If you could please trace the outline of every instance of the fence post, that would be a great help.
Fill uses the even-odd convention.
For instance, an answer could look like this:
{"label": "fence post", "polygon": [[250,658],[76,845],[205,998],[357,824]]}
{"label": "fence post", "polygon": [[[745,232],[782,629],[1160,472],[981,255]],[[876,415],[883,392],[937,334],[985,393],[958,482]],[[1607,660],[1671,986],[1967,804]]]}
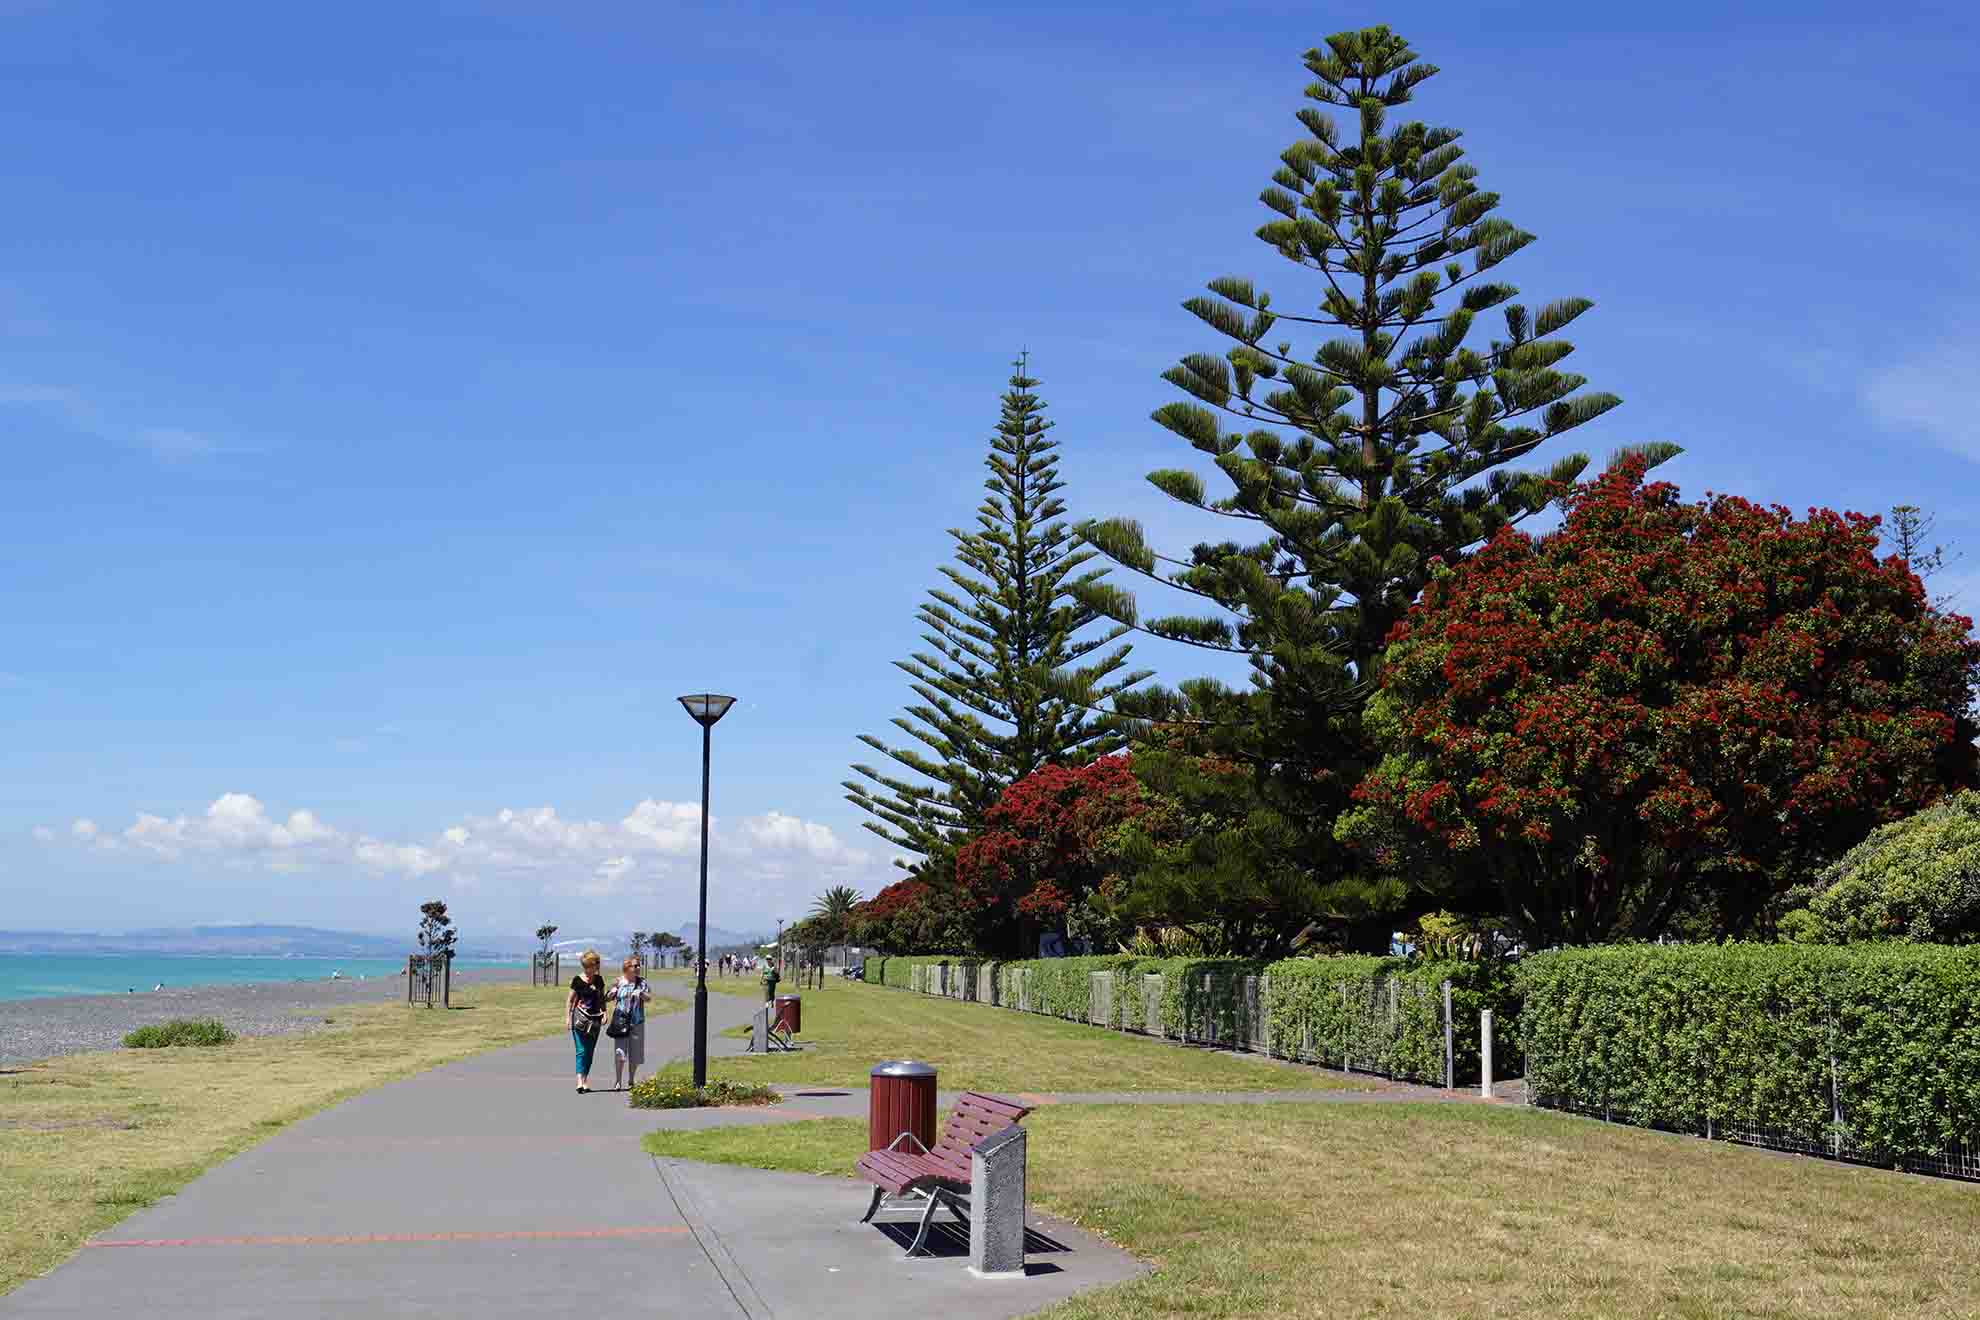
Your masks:
{"label": "fence post", "polygon": [[1832,1157],[1839,1159],[1842,1145],[1843,1117],[1839,1095],[1838,1071],[1835,1055],[1835,1025],[1833,1005],[1825,1005],[1827,1012],[1827,1048],[1829,1068],[1831,1075],[1831,1139]]}
{"label": "fence post", "polygon": [[1454,1021],[1452,1013],[1452,983],[1447,979],[1442,982],[1443,1025],[1444,1029],[1444,1062],[1445,1066],[1444,1089],[1449,1090],[1454,1089]]}
{"label": "fence post", "polygon": [[1351,1027],[1348,1003],[1348,994],[1345,982],[1338,982],[1336,987],[1340,990],[1343,1013],[1343,1071],[1352,1073],[1350,1037]]}
{"label": "fence post", "polygon": [[1480,1030],[1481,1034],[1481,1097],[1487,1099],[1492,1098],[1493,1074],[1493,1010],[1484,1008],[1481,1012]]}
{"label": "fence post", "polygon": [[1258,1006],[1259,1010],[1259,1032],[1263,1053],[1269,1057],[1273,1056],[1274,1050],[1271,1031],[1271,998],[1270,977],[1268,973],[1259,978]]}

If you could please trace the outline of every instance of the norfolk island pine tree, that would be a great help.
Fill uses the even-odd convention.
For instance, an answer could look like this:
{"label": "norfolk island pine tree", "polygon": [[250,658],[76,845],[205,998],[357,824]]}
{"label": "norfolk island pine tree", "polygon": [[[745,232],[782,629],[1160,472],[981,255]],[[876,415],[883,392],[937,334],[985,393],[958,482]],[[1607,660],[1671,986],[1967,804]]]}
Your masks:
{"label": "norfolk island pine tree", "polygon": [[[1454,129],[1388,119],[1435,70],[1385,27],[1338,33],[1304,59],[1314,78],[1299,116],[1307,135],[1287,149],[1261,200],[1275,215],[1256,236],[1311,278],[1317,298],[1289,313],[1249,279],[1221,277],[1183,305],[1228,342],[1223,352],[1189,354],[1164,377],[1193,398],[1159,407],[1153,419],[1213,461],[1232,489],[1213,498],[1196,471],[1160,469],[1148,480],[1172,499],[1234,523],[1246,540],[1199,544],[1185,558],[1157,554],[1131,519],[1083,524],[1082,537],[1124,568],[1200,598],[1209,611],[1143,620],[1133,595],[1109,583],[1082,584],[1079,598],[1122,625],[1193,646],[1247,656],[1253,675],[1248,692],[1205,680],[1125,695],[1118,709],[1190,734],[1196,747],[1252,764],[1264,806],[1301,823],[1296,863],[1320,881],[1323,916],[1380,919],[1407,900],[1397,878],[1378,876],[1333,838],[1332,826],[1372,762],[1360,711],[1380,681],[1384,641],[1433,570],[1542,509],[1587,466],[1586,455],[1567,454],[1539,473],[1512,468],[1548,440],[1596,419],[1620,401],[1611,393],[1580,393],[1584,378],[1556,369],[1573,347],[1556,335],[1593,304],[1571,297],[1528,311],[1512,286],[1486,277],[1534,238],[1496,213],[1500,197],[1480,188]],[[1466,344],[1477,316],[1501,308],[1505,337],[1481,349]],[[1273,336],[1290,328],[1325,338],[1305,354]],[[1667,443],[1631,449],[1653,465],[1679,452]],[[1347,140],[1321,106],[1339,107],[1352,117]]]}
{"label": "norfolk island pine tree", "polygon": [[[1051,423],[1022,356],[1011,379],[985,462],[989,474],[974,530],[951,529],[957,562],[940,568],[951,586],[933,589],[917,614],[929,649],[897,662],[920,700],[892,722],[920,747],[890,745],[870,734],[860,740],[892,761],[895,769],[855,763],[856,779],[844,781],[848,800],[874,817],[865,827],[912,856],[896,863],[940,882],[952,866],[953,845],[975,829],[1004,788],[1044,764],[1076,764],[1120,748],[1124,735],[1103,707],[1149,674],[1126,670],[1125,627],[1109,625],[1074,595],[1076,588],[1098,585],[1106,570],[1087,567],[1095,557],[1065,520]],[[1067,686],[1082,694],[1079,702],[1066,698]]]}

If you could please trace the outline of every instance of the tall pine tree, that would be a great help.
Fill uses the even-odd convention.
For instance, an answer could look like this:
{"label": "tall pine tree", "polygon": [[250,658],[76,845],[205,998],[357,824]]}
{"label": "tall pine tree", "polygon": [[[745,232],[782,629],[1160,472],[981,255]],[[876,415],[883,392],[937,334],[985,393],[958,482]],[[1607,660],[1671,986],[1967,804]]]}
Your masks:
{"label": "tall pine tree", "polygon": [[[1248,656],[1254,677],[1248,694],[1207,682],[1130,695],[1137,713],[1197,726],[1218,753],[1250,759],[1282,808],[1308,825],[1300,860],[1317,871],[1352,871],[1353,861],[1332,846],[1329,826],[1368,763],[1358,713],[1378,679],[1385,637],[1426,582],[1433,558],[1454,559],[1501,528],[1538,512],[1589,460],[1569,454],[1538,474],[1509,467],[1547,441],[1600,416],[1619,402],[1612,394],[1580,393],[1584,378],[1557,369],[1573,348],[1556,334],[1592,304],[1572,297],[1529,311],[1492,272],[1534,238],[1497,214],[1499,195],[1480,189],[1454,129],[1388,119],[1435,70],[1385,27],[1336,34],[1306,56],[1311,105],[1297,113],[1307,135],[1286,150],[1262,200],[1275,215],[1256,236],[1309,277],[1311,291],[1283,312],[1249,279],[1222,277],[1183,305],[1228,342],[1222,352],[1189,354],[1164,378],[1194,398],[1158,408],[1153,419],[1212,459],[1232,489],[1214,497],[1194,470],[1151,472],[1149,482],[1180,503],[1235,523],[1242,539],[1196,546],[1185,558],[1157,554],[1131,519],[1085,525],[1084,536],[1119,564],[1201,598],[1210,612],[1140,620],[1134,596],[1106,583],[1082,588],[1082,599],[1119,622],[1201,647]],[[1346,877],[1335,916],[1364,915],[1396,898]],[[1481,347],[1467,344],[1477,317],[1495,308],[1503,315],[1504,335]],[[1344,135],[1322,105],[1346,110],[1351,125]],[[1320,340],[1301,350],[1287,336],[1299,331]],[[1676,449],[1645,447],[1655,462]]]}
{"label": "tall pine tree", "polygon": [[990,473],[974,531],[951,529],[957,561],[940,569],[952,587],[934,589],[917,614],[929,649],[898,663],[920,700],[891,722],[921,746],[890,746],[871,734],[860,739],[908,773],[855,763],[858,779],[845,781],[848,800],[875,816],[865,826],[907,852],[940,860],[953,842],[975,829],[1005,786],[1045,764],[1077,764],[1120,747],[1123,736],[1102,707],[1149,674],[1124,670],[1130,646],[1119,642],[1127,627],[1089,628],[1099,618],[1073,591],[1098,586],[1106,570],[1086,567],[1095,557],[1064,520],[1052,427],[1021,355],[984,463]]}

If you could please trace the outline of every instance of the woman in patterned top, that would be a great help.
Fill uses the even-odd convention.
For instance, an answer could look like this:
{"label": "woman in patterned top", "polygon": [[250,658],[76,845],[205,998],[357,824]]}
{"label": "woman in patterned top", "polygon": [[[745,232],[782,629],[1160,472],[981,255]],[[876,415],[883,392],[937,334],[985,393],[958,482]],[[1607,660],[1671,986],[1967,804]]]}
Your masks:
{"label": "woman in patterned top", "polygon": [[637,1072],[644,1062],[645,1006],[651,995],[650,986],[640,975],[640,962],[636,957],[628,956],[623,960],[621,977],[611,990],[614,1014],[624,1012],[629,1029],[626,1034],[615,1038],[615,1091],[623,1083],[627,1088],[637,1082]]}

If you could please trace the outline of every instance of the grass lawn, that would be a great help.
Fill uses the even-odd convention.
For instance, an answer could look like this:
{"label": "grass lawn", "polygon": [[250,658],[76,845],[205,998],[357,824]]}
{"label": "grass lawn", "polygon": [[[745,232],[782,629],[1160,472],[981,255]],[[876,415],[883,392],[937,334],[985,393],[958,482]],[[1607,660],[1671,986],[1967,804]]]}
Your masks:
{"label": "grass lawn", "polygon": [[[931,998],[900,990],[829,978],[823,987],[801,991],[803,1028],[798,1052],[711,1060],[712,1075],[744,1082],[865,1086],[874,1063],[891,1058],[915,1058],[937,1065],[943,1088],[1009,1091],[1180,1091],[1326,1089],[1351,1085],[1337,1076],[1308,1069],[1179,1046],[1005,1009]],[[710,991],[762,997],[759,983],[710,979]],[[667,974],[662,980],[687,979],[684,974]]]}
{"label": "grass lawn", "polygon": [[[1054,1320],[1127,1320],[1131,1317],[1556,1316],[1962,1316],[1980,1313],[1980,1187],[1821,1163],[1510,1107],[1406,1105],[1048,1107],[1027,1118],[1033,1202],[1101,1234],[1159,1265],[1153,1276],[1065,1303],[1042,1314]],[[867,1135],[858,1120],[816,1120],[776,1126],[651,1133],[644,1142],[654,1154],[846,1176]]]}
{"label": "grass lawn", "polygon": [[[58,1263],[89,1237],[290,1122],[366,1088],[487,1049],[562,1033],[563,987],[456,986],[454,1012],[390,1003],[337,1008],[335,1027],[307,1035],[246,1038],[221,1047],[107,1051],[49,1059],[0,1078],[0,1294]],[[671,1011],[679,1004],[656,999],[652,1012]]]}

